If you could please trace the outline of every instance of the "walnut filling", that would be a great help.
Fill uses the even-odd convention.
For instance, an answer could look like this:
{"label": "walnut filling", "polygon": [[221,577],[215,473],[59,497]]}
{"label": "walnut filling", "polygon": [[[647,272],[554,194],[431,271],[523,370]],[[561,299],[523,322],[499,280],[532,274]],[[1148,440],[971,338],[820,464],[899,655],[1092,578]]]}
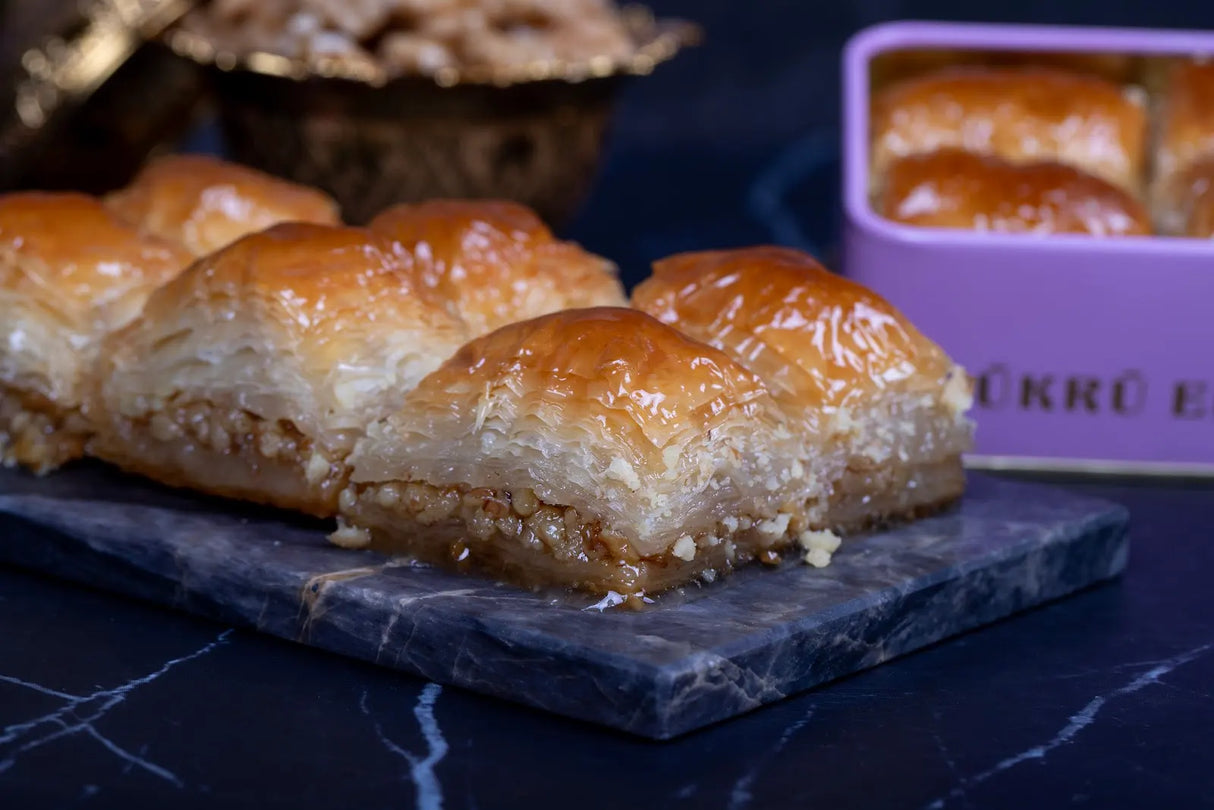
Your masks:
{"label": "walnut filling", "polygon": [[510,492],[462,487],[439,487],[417,482],[392,482],[372,486],[347,489],[341,493],[339,504],[343,512],[354,510],[361,503],[364,507],[371,504],[382,510],[405,515],[421,526],[428,527],[453,519],[462,522],[469,540],[490,540],[496,533],[513,538],[526,547],[546,553],[558,560],[587,560],[604,554],[632,562],[640,559],[625,539],[604,530],[599,522],[584,522],[574,508],[551,505],[540,501],[531,489],[521,489]]}
{"label": "walnut filling", "polygon": [[414,74],[432,75],[445,69],[485,66],[507,68],[551,61],[583,61],[593,58],[613,60],[631,55],[636,49],[624,20],[613,3],[597,0],[519,0],[491,3],[475,0],[309,0],[290,2],[258,0],[229,0],[198,5],[181,23],[181,28],[233,52],[263,51],[293,58],[341,57],[349,63],[379,65],[391,75]]}
{"label": "walnut filling", "polygon": [[[125,439],[100,433],[91,448],[97,456],[137,472],[152,475],[173,484],[193,487],[223,495],[244,498],[323,515],[334,512],[337,496],[349,476],[343,453],[323,450],[287,420],[268,420],[240,408],[221,408],[208,402],[190,402],[140,417],[117,420],[116,429]],[[215,463],[218,458],[232,463]]]}
{"label": "walnut filling", "polygon": [[6,467],[21,463],[39,474],[46,473],[67,462],[81,457],[87,436],[87,426],[76,408],[62,409],[39,395],[9,387],[0,386],[0,460]]}
{"label": "walnut filling", "polygon": [[131,420],[136,424],[146,430],[158,441],[167,442],[187,438],[216,453],[234,453],[249,447],[264,458],[279,459],[302,464],[310,454],[311,441],[286,420],[268,421],[243,409],[224,410],[206,402],[195,402]]}
{"label": "walnut filling", "polygon": [[835,485],[825,520],[818,528],[829,529],[847,534],[880,526],[885,524],[927,515],[946,507],[962,495],[965,485],[964,470],[960,457],[954,455],[943,459],[911,465],[896,466],[852,463]]}
{"label": "walnut filling", "polygon": [[438,487],[416,481],[353,485],[341,493],[339,527],[329,538],[337,545],[407,554],[438,564],[478,567],[525,585],[572,585],[598,592],[613,590],[628,593],[658,590],[699,578],[709,581],[756,557],[778,562],[779,551],[792,545],[796,536],[807,528],[803,520],[788,513],[765,519],[748,516],[729,517],[715,524],[713,530],[685,534],[673,540],[664,552],[642,556],[628,540],[596,520],[586,520],[575,508],[545,503],[530,488],[507,491],[456,486]]}

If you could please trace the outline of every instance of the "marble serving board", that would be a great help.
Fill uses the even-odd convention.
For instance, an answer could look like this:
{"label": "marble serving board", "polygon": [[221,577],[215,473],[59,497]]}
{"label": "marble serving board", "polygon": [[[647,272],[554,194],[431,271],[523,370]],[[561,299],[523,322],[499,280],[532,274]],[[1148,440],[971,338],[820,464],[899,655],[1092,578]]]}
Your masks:
{"label": "marble serving board", "polygon": [[942,515],[847,541],[827,569],[795,563],[772,569],[754,566],[708,586],[693,586],[639,611],[608,609],[588,597],[537,593],[327,545],[323,523],[162,488],[97,465],[82,465],[39,480],[18,471],[0,471],[0,561],[149,600],[428,678],[661,740],[725,719],[1114,576],[1128,560],[1127,513],[1119,506],[1044,487],[974,476],[963,503]]}

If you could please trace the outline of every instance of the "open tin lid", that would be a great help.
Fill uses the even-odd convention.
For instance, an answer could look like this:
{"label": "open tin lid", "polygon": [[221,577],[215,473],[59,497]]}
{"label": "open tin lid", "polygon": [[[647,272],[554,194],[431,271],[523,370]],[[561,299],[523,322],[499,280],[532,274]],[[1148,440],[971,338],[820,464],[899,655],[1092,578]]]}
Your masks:
{"label": "open tin lid", "polygon": [[41,0],[11,3],[5,13],[12,17],[26,17],[5,22],[6,36],[3,70],[5,79],[0,95],[0,188],[20,187],[28,181],[30,170],[63,136],[80,140],[80,134],[64,132],[76,113],[148,42],[192,8],[195,0],[83,0],[77,3],[45,3]]}

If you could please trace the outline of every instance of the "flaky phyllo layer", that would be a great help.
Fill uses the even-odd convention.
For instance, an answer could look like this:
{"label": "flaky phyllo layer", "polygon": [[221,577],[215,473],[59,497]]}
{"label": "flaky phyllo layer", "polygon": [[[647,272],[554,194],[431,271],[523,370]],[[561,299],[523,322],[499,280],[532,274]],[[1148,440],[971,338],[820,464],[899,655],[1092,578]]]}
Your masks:
{"label": "flaky phyllo layer", "polygon": [[[402,242],[411,223],[434,217],[431,205],[403,207],[394,213],[392,238],[366,229],[298,223],[282,224],[244,238],[200,260],[155,292],[136,321],[104,340],[102,370],[89,406],[97,429],[89,444],[92,454],[133,471],[178,484],[330,517],[337,513],[338,494],[349,478],[347,457],[368,426],[397,411],[401,398],[477,333],[501,303],[485,295],[486,277],[510,288],[521,278],[540,286],[548,267],[533,267],[530,259],[555,249],[579,257],[587,271],[600,273],[595,294],[614,302],[622,296],[610,265],[542,233],[513,234],[490,227],[514,211],[486,205],[479,219],[477,204],[444,204],[447,244],[438,250],[440,232],[431,227],[427,245]],[[560,308],[560,293],[549,290],[545,297],[523,296],[513,310],[525,316]],[[500,255],[512,251],[515,261],[505,264]]]}
{"label": "flaky phyllo layer", "polygon": [[[84,453],[171,485],[337,518],[334,543],[403,554],[516,582],[636,595],[717,577],[752,559],[772,562],[794,547],[813,565],[827,564],[842,532],[930,511],[958,498],[964,486],[960,457],[970,444],[969,384],[965,374],[886,302],[791,250],[768,248],[688,254],[661,261],[628,305],[611,263],[555,238],[529,210],[504,202],[440,201],[392,208],[365,229],[333,225],[326,199],[218,166],[195,178],[181,161],[161,164],[108,204],[139,223],[127,224],[99,201],[79,195],[0,196],[0,309],[12,316],[0,323],[0,458],[43,472]],[[238,185],[239,196],[272,220],[299,210],[321,223],[285,223],[245,235],[229,210],[206,207],[220,175]]]}
{"label": "flaky phyllo layer", "polygon": [[[832,507],[824,521],[828,526],[848,527],[904,514],[928,504],[950,501],[961,493],[960,454],[969,448],[973,427],[965,415],[972,402],[967,374],[888,303],[865,288],[833,274],[804,253],[784,248],[761,248],[681,254],[656,263],[653,276],[634,290],[633,305],[679,330],[721,350],[757,374],[770,389],[787,419],[810,438],[810,453],[843,455],[844,478],[832,478]],[[956,470],[951,487],[919,489],[892,500],[886,491],[854,492],[839,484],[875,470],[883,471],[883,481],[915,480],[905,470],[948,463]],[[886,509],[871,505],[886,500],[899,505]]]}
{"label": "flaky phyllo layer", "polygon": [[[600,556],[613,565],[634,567],[655,559],[690,562],[699,546],[711,547],[730,539],[744,520],[757,535],[774,535],[793,520],[804,525],[805,503],[824,499],[823,475],[791,448],[799,443],[761,381],[727,356],[633,309],[603,308],[567,311],[508,326],[469,344],[421,382],[392,417],[372,426],[351,457],[353,485],[344,498],[343,514],[349,526],[337,538],[351,545],[408,545],[406,524],[470,522],[463,509],[501,511],[490,502],[507,504],[489,535],[556,553],[571,532],[582,538],[579,547],[561,553],[583,564]],[[550,532],[545,523],[559,513],[563,525]],[[431,490],[410,490],[408,483],[425,483]]]}
{"label": "flaky phyllo layer", "polygon": [[[394,415],[372,427],[351,456],[351,486],[341,495],[341,527],[332,538],[341,545],[398,551],[482,569],[527,584],[556,582],[630,594],[661,589],[699,578],[710,580],[750,559],[776,560],[781,550],[799,546],[813,564],[826,564],[843,531],[938,508],[960,496],[964,484],[959,457],[970,441],[968,380],[936,347],[902,324],[886,303],[828,273],[820,278],[798,253],[753,251],[682,257],[692,270],[677,278],[661,272],[637,296],[638,309],[605,308],[568,311],[508,326],[469,344],[417,386]],[[699,287],[727,297],[702,309],[713,317],[699,320],[693,306],[683,320],[652,304],[664,285],[685,298]],[[763,274],[762,289],[728,289]],[[725,280],[707,271],[728,259]],[[754,301],[750,323],[736,315]],[[761,312],[763,300],[785,302]],[[667,323],[639,310],[650,308]],[[729,326],[720,317],[733,309]]]}

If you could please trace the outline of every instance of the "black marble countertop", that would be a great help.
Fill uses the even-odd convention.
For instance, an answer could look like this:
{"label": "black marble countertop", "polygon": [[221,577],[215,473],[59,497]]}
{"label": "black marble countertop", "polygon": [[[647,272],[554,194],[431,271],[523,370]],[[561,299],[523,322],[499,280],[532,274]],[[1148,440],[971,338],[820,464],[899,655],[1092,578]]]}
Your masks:
{"label": "black marble countertop", "polygon": [[[1214,804],[1214,600],[1209,583],[1214,570],[1214,482],[1068,479],[1063,485],[1120,502],[1133,512],[1133,555],[1125,578],[670,743],[647,742],[418,680],[362,663],[0,567],[0,807],[343,807],[372,808],[673,807],[759,808],[768,807],[1190,807]],[[847,35],[874,21],[909,17],[1214,27],[1214,3],[1026,0],[984,3],[876,1],[831,4],[789,0],[667,0],[650,5],[705,22],[709,43],[626,91],[599,187],[568,234],[619,261],[630,281],[644,274],[647,261],[675,250],[771,241],[809,247],[828,257],[837,226],[837,170],[832,157],[838,113],[838,50]]]}
{"label": "black marble countertop", "polygon": [[1133,552],[1124,578],[672,742],[652,743],[401,675],[384,669],[11,570],[0,569],[0,807],[349,807],[353,808],[712,807],[733,810],[770,807],[1026,808],[1077,805],[1092,807],[1193,807],[1214,803],[1214,622],[1209,583],[1214,561],[1209,519],[1214,483],[1070,482],[1067,486],[1124,503],[1133,512]]}

